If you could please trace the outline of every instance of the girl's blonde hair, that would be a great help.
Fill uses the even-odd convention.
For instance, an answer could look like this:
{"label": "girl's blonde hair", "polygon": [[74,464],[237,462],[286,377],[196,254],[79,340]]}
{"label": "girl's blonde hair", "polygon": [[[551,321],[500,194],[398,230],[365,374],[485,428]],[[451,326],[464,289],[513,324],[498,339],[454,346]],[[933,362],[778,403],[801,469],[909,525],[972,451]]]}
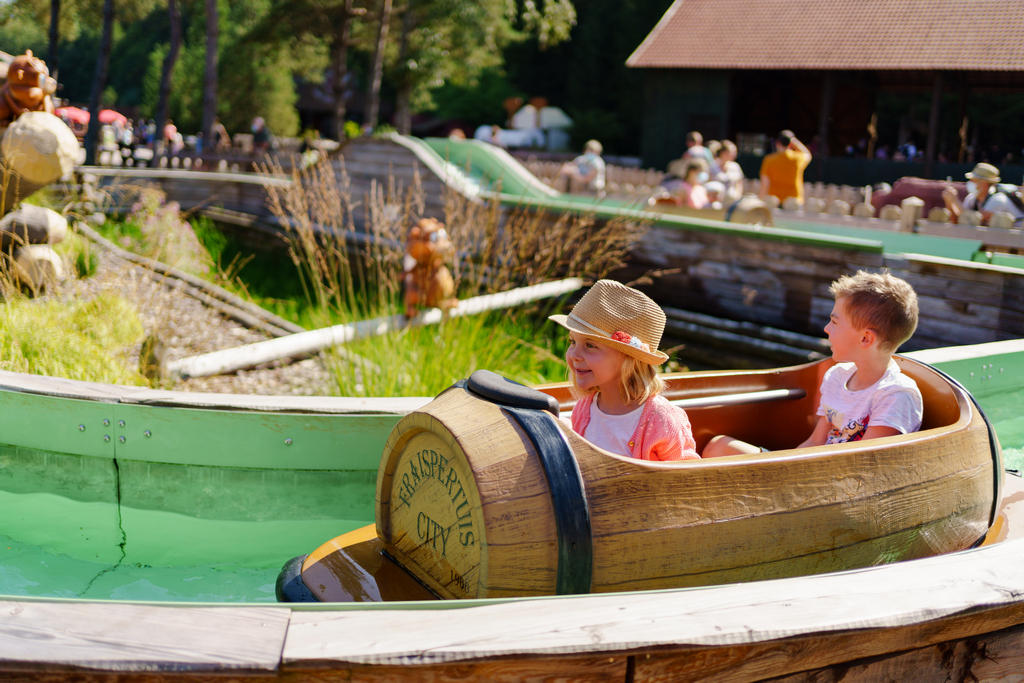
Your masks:
{"label": "girl's blonde hair", "polygon": [[[619,392],[622,399],[626,404],[643,403],[650,398],[663,392],[666,385],[657,372],[657,367],[628,355],[624,354],[620,372]],[[588,395],[595,394],[599,390],[595,387],[588,390],[581,389],[577,386],[571,365],[567,365],[568,378],[570,382],[570,392],[575,399],[579,400]],[[599,344],[601,338],[594,338]]]}

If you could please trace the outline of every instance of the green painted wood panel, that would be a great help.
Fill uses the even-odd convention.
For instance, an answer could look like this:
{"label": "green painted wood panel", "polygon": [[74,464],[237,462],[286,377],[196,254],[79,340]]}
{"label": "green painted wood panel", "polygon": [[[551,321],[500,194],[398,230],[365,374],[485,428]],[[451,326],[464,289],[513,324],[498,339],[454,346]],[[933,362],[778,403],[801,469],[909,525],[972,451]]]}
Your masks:
{"label": "green painted wood panel", "polygon": [[48,396],[4,391],[0,393],[0,443],[52,452],[113,458],[115,441],[113,433],[115,403],[61,398]]}
{"label": "green painted wood panel", "polygon": [[376,470],[388,435],[400,417],[396,415],[337,415],[245,412],[158,407],[142,405],[116,404],[113,436],[117,458],[149,462],[263,469],[312,470]]}

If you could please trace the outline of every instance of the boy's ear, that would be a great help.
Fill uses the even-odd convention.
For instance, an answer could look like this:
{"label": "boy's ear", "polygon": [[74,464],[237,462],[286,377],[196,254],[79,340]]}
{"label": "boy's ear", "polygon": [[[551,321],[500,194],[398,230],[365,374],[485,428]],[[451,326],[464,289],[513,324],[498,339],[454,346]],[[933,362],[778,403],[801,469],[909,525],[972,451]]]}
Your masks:
{"label": "boy's ear", "polygon": [[877,333],[873,329],[867,328],[862,331],[861,344],[862,348],[869,348],[879,341]]}

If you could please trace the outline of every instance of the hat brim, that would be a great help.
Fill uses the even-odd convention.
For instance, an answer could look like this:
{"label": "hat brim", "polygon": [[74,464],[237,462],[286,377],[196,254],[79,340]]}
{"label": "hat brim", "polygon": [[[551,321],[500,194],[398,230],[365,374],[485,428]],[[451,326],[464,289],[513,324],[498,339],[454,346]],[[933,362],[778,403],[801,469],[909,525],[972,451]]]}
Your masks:
{"label": "hat brim", "polygon": [[648,364],[658,366],[668,361],[668,355],[658,350],[648,352],[629,345],[595,333],[574,323],[567,315],[562,314],[550,315],[549,319],[569,330],[597,340],[614,349]]}
{"label": "hat brim", "polygon": [[997,183],[1001,182],[1001,178],[998,176],[994,178],[990,178],[982,177],[977,175],[972,172],[969,172],[964,175],[968,179],[975,180],[979,180],[985,182],[993,183]]}

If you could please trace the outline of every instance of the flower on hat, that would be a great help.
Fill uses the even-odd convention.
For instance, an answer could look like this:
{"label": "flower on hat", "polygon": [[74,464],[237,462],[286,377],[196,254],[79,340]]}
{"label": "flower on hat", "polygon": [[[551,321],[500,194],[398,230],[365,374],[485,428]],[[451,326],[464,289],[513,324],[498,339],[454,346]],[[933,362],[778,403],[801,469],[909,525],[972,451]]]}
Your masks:
{"label": "flower on hat", "polygon": [[638,337],[629,335],[629,334],[622,331],[616,331],[611,335],[611,339],[618,342],[626,344],[632,347],[645,352],[650,352],[650,348],[648,344],[642,342]]}

